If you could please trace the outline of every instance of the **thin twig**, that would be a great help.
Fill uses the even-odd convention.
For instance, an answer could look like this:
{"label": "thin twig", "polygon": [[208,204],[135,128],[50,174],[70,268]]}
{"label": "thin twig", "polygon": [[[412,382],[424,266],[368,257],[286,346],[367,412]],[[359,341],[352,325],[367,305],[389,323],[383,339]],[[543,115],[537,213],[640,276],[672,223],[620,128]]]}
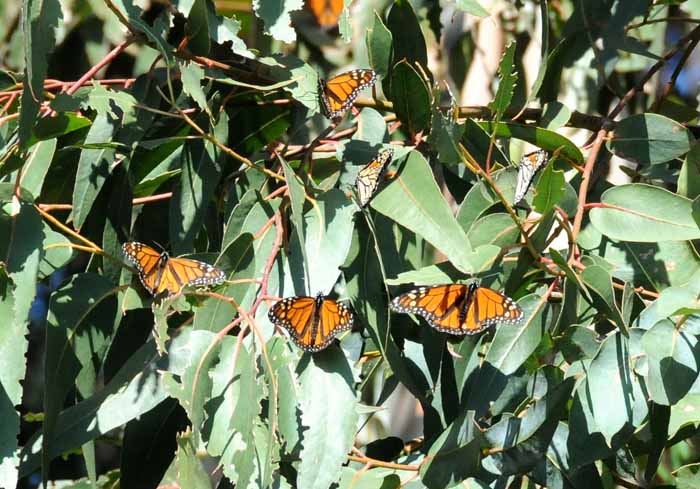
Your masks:
{"label": "thin twig", "polygon": [[[571,239],[575,243],[581,228],[582,222],[591,175],[592,170],[603,142],[607,136],[608,131],[605,129],[598,130],[598,132],[592,148],[588,156],[584,169],[578,195],[578,205],[574,220]],[[569,258],[570,262],[577,258],[573,252]]]}
{"label": "thin twig", "polygon": [[131,36],[118,45],[101,60],[91,68],[79,79],[70,86],[66,91],[67,95],[72,95],[89,80],[93,78],[96,73],[105,66],[109,64],[131,44],[134,42],[134,37]]}
{"label": "thin twig", "polygon": [[691,54],[700,41],[700,36],[692,40],[686,49],[685,49],[681,58],[676,65],[671,76],[665,85],[660,96],[659,96],[650,109],[650,112],[657,112],[659,109],[663,101],[670,93]]}

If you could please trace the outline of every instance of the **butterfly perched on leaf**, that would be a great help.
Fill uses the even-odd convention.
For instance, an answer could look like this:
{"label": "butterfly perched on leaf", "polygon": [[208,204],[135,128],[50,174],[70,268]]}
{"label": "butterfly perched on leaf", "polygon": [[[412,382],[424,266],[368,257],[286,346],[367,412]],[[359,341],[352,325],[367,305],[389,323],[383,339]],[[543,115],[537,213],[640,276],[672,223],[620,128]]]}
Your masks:
{"label": "butterfly perched on leaf", "polygon": [[304,296],[296,296],[283,299],[275,303],[268,312],[268,317],[272,323],[286,329],[290,334],[292,339],[299,347],[308,352],[315,352],[325,349],[333,340],[337,334],[352,327],[354,320],[353,316],[349,309],[344,305],[319,293],[316,297]]}
{"label": "butterfly perched on leaf", "polygon": [[179,294],[185,286],[208,286],[220,284],[225,280],[224,272],[206,263],[196,260],[185,258],[171,258],[167,252],[160,252],[144,244],[136,242],[125,242],[122,247],[125,256],[138,270],[140,280],[144,286],[153,296],[157,296],[165,292],[169,295]]}
{"label": "butterfly perched on leaf", "polygon": [[393,156],[393,150],[387,149],[379,152],[375,159],[371,161],[358,172],[355,184],[361,208],[365,207],[375,194],[381,182],[381,179],[387,166],[390,162]]}
{"label": "butterfly perched on leaf", "polygon": [[492,289],[479,286],[475,281],[468,285],[454,284],[420,287],[405,293],[393,299],[390,307],[397,312],[415,314],[424,317],[428,324],[439,331],[457,335],[476,334],[499,322],[513,324],[519,322],[523,316],[522,310],[514,300]]}
{"label": "butterfly perched on leaf", "polygon": [[535,175],[548,161],[548,156],[546,151],[542,150],[538,150],[522,156],[518,166],[518,173],[514,199],[513,203],[516,204],[521,201],[526,194],[532,183]]}
{"label": "butterfly perched on leaf", "polygon": [[326,117],[334,121],[339,120],[352,105],[360,92],[364,89],[373,86],[377,79],[376,73],[370,69],[356,69],[335,76],[326,81],[319,78],[319,95],[322,111]]}
{"label": "butterfly perched on leaf", "polygon": [[339,19],[344,7],[344,0],[306,0],[305,5],[310,10],[319,26],[325,29],[329,29],[338,24]]}

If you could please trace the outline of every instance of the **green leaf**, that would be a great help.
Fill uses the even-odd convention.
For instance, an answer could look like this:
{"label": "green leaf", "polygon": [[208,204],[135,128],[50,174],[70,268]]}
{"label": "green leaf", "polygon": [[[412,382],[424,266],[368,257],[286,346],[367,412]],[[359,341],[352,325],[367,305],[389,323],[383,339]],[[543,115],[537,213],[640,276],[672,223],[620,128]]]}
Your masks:
{"label": "green leaf", "polygon": [[[179,184],[174,191],[170,204],[170,233],[172,250],[174,254],[182,254],[192,250],[195,237],[202,227],[207,208],[210,204],[215,190],[221,177],[221,169],[216,160],[216,149],[212,143],[199,140],[193,140],[186,143],[182,156],[182,164],[183,170]],[[217,132],[222,128],[227,129],[227,124],[222,123],[226,118],[222,116],[222,120],[217,128]]]}
{"label": "green leaf", "polygon": [[[547,2],[540,2],[540,16],[539,16],[541,32],[539,46],[540,44],[540,59],[538,71],[527,98],[522,106],[529,107],[531,102],[538,96],[546,74],[548,65],[547,61],[549,54],[549,37],[550,29],[548,5]],[[565,124],[568,120],[570,113],[567,108],[561,103],[555,101],[544,105],[542,119],[539,125],[548,129],[553,130],[559,127],[557,124]],[[561,120],[567,111],[569,114],[562,123]],[[552,111],[553,108],[559,109],[560,105],[564,110],[558,110]],[[554,116],[553,112],[559,112],[559,116]]]}
{"label": "green leaf", "polygon": [[108,115],[112,119],[124,118],[126,120],[135,118],[135,113],[137,101],[131,94],[125,91],[119,91],[109,90],[104,86],[100,84],[96,84],[90,91],[86,105],[96,110],[99,115]]}
{"label": "green leaf", "polygon": [[472,475],[476,475],[479,470],[481,434],[477,426],[473,411],[464,411],[432,444],[424,462],[420,464],[420,475],[423,483],[430,489],[434,489],[451,487]]}
{"label": "green leaf", "polygon": [[424,70],[428,68],[426,43],[418,19],[411,3],[407,0],[395,0],[392,5],[387,17],[387,26],[392,35],[393,41],[393,53],[392,64],[395,65],[405,59],[407,64],[411,65],[415,62],[419,64]]}
{"label": "green leaf", "polygon": [[402,485],[401,478],[396,474],[384,469],[374,469],[362,473],[351,467],[344,467],[338,485],[338,489],[400,489]]}
{"label": "green leaf", "polygon": [[591,223],[603,234],[617,240],[640,242],[678,241],[700,238],[700,229],[692,216],[692,201],[661,188],[643,184],[628,184],[611,188],[602,194],[601,201],[607,207],[593,208],[590,214]]}
{"label": "green leaf", "polygon": [[517,80],[517,74],[513,72],[514,58],[517,44],[514,40],[506,47],[499,65],[499,72],[500,82],[494,100],[489,104],[489,108],[495,113],[494,118],[496,122],[500,121],[503,114],[510,105]]}
{"label": "green leaf", "polygon": [[[99,193],[112,170],[116,154],[115,148],[110,147],[103,147],[95,149],[85,149],[81,151],[72,198],[73,209],[72,214],[75,228],[80,229],[85,222]],[[110,118],[106,113],[97,116],[90,129],[85,139],[85,144],[93,144],[108,143],[112,141],[115,133],[119,126],[119,121]]]}
{"label": "green leaf", "polygon": [[295,373],[297,359],[290,350],[290,343],[280,336],[275,335],[267,342],[267,349],[271,364],[277,383],[279,402],[279,432],[285,448],[285,453],[297,457],[301,448],[300,444],[301,438],[301,427],[298,421],[300,414],[299,407],[299,387]]}
{"label": "green leaf", "polygon": [[260,447],[256,447],[253,433],[255,420],[260,412],[260,399],[262,394],[255,371],[255,360],[244,345],[235,353],[237,338],[228,336],[222,339],[218,365],[211,371],[212,381],[211,400],[206,404],[207,420],[202,434],[207,442],[207,451],[213,456],[219,457],[225,474],[234,484],[246,487],[257,479],[259,454]]}
{"label": "green leaf", "polygon": [[231,42],[231,48],[233,52],[244,57],[250,58],[254,57],[253,53],[247,49],[244,41],[238,36],[241,30],[241,22],[235,18],[221,15],[216,15],[216,9],[214,4],[207,2],[209,18],[209,23],[211,27],[211,37],[214,42],[219,44],[223,44],[227,42]]}
{"label": "green leaf", "polygon": [[642,346],[647,354],[649,369],[647,379],[647,384],[651,398],[655,403],[663,405],[674,405],[686,395],[698,376],[700,360],[700,346],[696,337],[686,332],[682,329],[678,330],[670,320],[661,320],[645,333],[642,339]]}
{"label": "green leaf", "polygon": [[184,412],[175,399],[170,398],[163,401],[153,409],[126,424],[121,450],[120,477],[120,484],[129,487],[150,484],[153,488],[159,483],[173,460],[177,448],[176,433],[185,431],[188,425],[188,419]]}
{"label": "green leaf", "polygon": [[[53,440],[48,457],[53,458],[98,436],[103,435],[151,409],[169,396],[161,383],[157,370],[165,367],[176,375],[182,371],[180,357],[184,354],[189,355],[187,344],[188,332],[184,332],[170,344],[167,366],[158,364],[158,356],[153,342],[146,343],[127,360],[106,386],[87,399],[61,412],[56,420]],[[41,431],[30,438],[23,448],[20,457],[20,476],[25,476],[36,470],[40,464],[42,437]]]}
{"label": "green leaf", "polygon": [[431,130],[427,141],[434,147],[438,154],[438,160],[443,164],[457,166],[461,161],[461,155],[457,144],[463,137],[465,130],[465,124],[461,124],[449,117],[444,116],[439,108],[434,104],[432,108],[431,125]]}
{"label": "green leaf", "polygon": [[199,459],[196,448],[196,441],[191,432],[187,431],[177,437],[178,449],[173,464],[176,468],[177,477],[176,480],[179,487],[185,487],[193,489],[211,489],[211,485],[209,476]]}
{"label": "green leaf", "polygon": [[[497,195],[492,191],[486,182],[482,180],[473,186],[469,191],[460,205],[457,214],[457,219],[462,228],[468,231],[474,225],[477,220],[493,207],[498,206],[501,202]],[[493,178],[494,182],[499,189],[509,201],[513,201],[517,178],[517,170],[514,168],[506,168],[493,173]]]}
{"label": "green leaf", "polygon": [[[187,63],[178,63],[181,74],[182,82],[183,92],[191,97],[199,107],[205,111],[210,117],[213,117],[207,101],[206,96],[202,88],[201,84],[204,77],[204,69],[193,62]],[[200,3],[204,2],[196,2]]]}
{"label": "green leaf", "polygon": [[374,209],[424,238],[448,257],[452,264],[464,272],[469,273],[473,272],[473,251],[465,234],[453,216],[437,185],[426,161],[420,153],[412,151],[390,184],[372,200],[371,205]]}
{"label": "green leaf", "polygon": [[[98,275],[90,273],[77,274],[60,289],[54,293],[50,301],[46,332],[45,386],[44,405],[45,418],[43,427],[44,437],[43,452],[47,457],[52,450],[52,439],[54,435],[58,416],[69,390],[75,385],[80,395],[86,398],[93,394],[99,368],[109,345],[115,324],[117,309],[116,290],[110,282]],[[42,465],[48,469],[49,458],[43,458]]]}
{"label": "green leaf", "polygon": [[383,79],[387,78],[391,69],[393,43],[391,33],[385,25],[377,12],[375,10],[371,26],[367,28],[366,39],[367,51],[370,65],[379,76]]}
{"label": "green leaf", "polygon": [[[564,104],[555,101],[547,104],[543,107],[542,116],[540,123],[541,127],[553,131],[562,127],[571,119],[571,110]],[[540,5],[547,5],[544,3]],[[542,66],[547,66],[543,64]]]}
{"label": "green leaf", "polygon": [[512,244],[518,241],[520,236],[520,231],[510,215],[506,213],[496,213],[486,215],[473,223],[467,234],[469,240],[473,246],[478,247],[485,244],[493,244],[499,247],[503,248]]}
{"label": "green leaf", "polygon": [[692,463],[679,468],[674,474],[675,484],[676,489],[698,489],[698,477],[700,473],[700,463]]}
{"label": "green leaf", "polygon": [[428,86],[414,67],[404,59],[394,66],[391,78],[391,98],[395,112],[410,133],[414,135],[429,128],[431,114],[430,110],[431,96]]}
{"label": "green leaf", "polygon": [[188,13],[183,13],[187,19],[185,27],[185,33],[189,40],[187,47],[188,51],[197,55],[209,55],[211,48],[211,31],[209,10],[211,4],[206,0],[194,0]]}
{"label": "green leaf", "polygon": [[[669,286],[678,286],[687,284],[700,269],[700,260],[691,244],[685,241],[664,241],[656,243],[636,243],[612,240],[604,236],[593,226],[589,225],[584,228],[578,239],[579,246],[587,251],[589,255],[597,254],[615,267],[612,272],[614,277],[641,286],[657,290],[662,290]],[[676,265],[683,262],[683,266]]]}
{"label": "green leaf", "polygon": [[696,427],[700,426],[700,393],[692,393],[687,395],[671,407],[671,414],[668,429],[668,438],[674,438],[680,430],[686,426],[691,426]]}
{"label": "green leaf", "polygon": [[[356,409],[356,399],[353,387],[354,381],[350,367],[342,352],[338,349],[331,347],[318,354],[311,356],[300,376],[301,420],[306,429],[303,433],[302,448],[298,470],[297,486],[312,489],[325,489],[339,479],[342,466],[347,461],[347,454],[353,446],[358,415]],[[328,417],[327,413],[335,413]]]}
{"label": "green leaf", "polygon": [[629,336],[629,329],[627,324],[624,320],[616,302],[613,288],[612,279],[609,272],[602,267],[597,265],[587,266],[581,274],[581,279],[591,294],[592,304],[599,311],[605,313],[608,319],[616,324],[616,325],[625,336]]}
{"label": "green leaf", "polygon": [[547,326],[551,321],[551,309],[546,301],[532,293],[519,301],[525,318],[517,325],[503,325],[497,326],[495,337],[486,355],[485,361],[494,367],[504,375],[512,375],[535,350],[540,342]]}
{"label": "green leaf", "polygon": [[192,433],[195,443],[199,442],[201,428],[205,418],[204,407],[205,403],[209,400],[212,392],[212,380],[209,374],[210,367],[216,361],[221,343],[216,335],[210,331],[193,330],[189,336],[187,344],[187,351],[181,360],[183,364],[177,378],[171,373],[165,373],[163,379],[164,387],[171,397],[178,399],[180,405],[185,409],[192,424]]}
{"label": "green leaf", "polygon": [[[500,122],[496,125],[495,136],[502,138],[514,138],[526,141],[550,152],[560,150],[559,156],[571,160],[576,163],[583,164],[583,156],[577,145],[567,138],[555,132],[540,128],[509,122]],[[494,132],[494,124],[487,122],[479,122],[478,124],[488,133]]]}
{"label": "green leaf", "polygon": [[487,430],[484,435],[489,444],[491,449],[497,449],[495,454],[488,457],[483,462],[485,467],[493,468],[501,475],[519,474],[531,470],[545,455],[571,394],[575,382],[573,378],[569,378],[562,382],[557,384],[542,397],[530,405],[523,416],[513,416],[507,415],[500,421]]}
{"label": "green leaf", "polygon": [[19,184],[36,198],[40,196],[46,175],[55,153],[57,144],[57,139],[53,138],[48,140],[38,142],[32,149],[29,156],[22,167],[22,176]]}
{"label": "green leaf", "polygon": [[618,332],[606,338],[587,370],[586,382],[578,385],[577,392],[585,408],[589,410],[595,423],[595,430],[602,434],[609,446],[614,436],[628,425],[635,426],[647,415],[645,397],[638,382],[634,377],[630,362],[631,358],[630,347],[632,342]]}
{"label": "green leaf", "polygon": [[[356,207],[340,189],[332,189],[319,197],[316,202],[317,205],[306,212],[303,217],[303,228],[305,232],[305,247],[302,251],[297,240],[290,242],[288,259],[285,263],[284,284],[280,291],[288,296],[292,291],[296,294],[315,294],[319,292],[329,293],[340,275],[340,266],[344,263],[350,247],[353,227],[353,218]],[[303,269],[308,273],[308,282],[301,268],[304,262],[303,256],[309,256],[308,267]]]}
{"label": "green leaf", "polygon": [[566,183],[563,170],[555,170],[553,165],[549,163],[545,168],[539,178],[536,188],[536,194],[533,200],[533,206],[535,210],[541,214],[545,214],[558,205],[565,193],[566,187]]}
{"label": "green leaf", "polygon": [[3,367],[0,371],[0,387],[4,393],[4,401],[0,408],[0,486],[15,487],[18,480],[17,467],[19,460],[17,452],[17,437],[20,431],[20,417],[14,406],[21,404],[23,390],[20,382],[25,378],[27,362],[25,357],[28,346],[27,334],[30,310],[36,291],[38,273],[42,247],[42,222],[34,207],[27,205],[21,205],[19,214],[14,217],[14,222],[7,216],[0,212],[0,229],[4,236],[10,236],[12,232],[23,239],[16,239],[9,243],[0,244],[0,256],[7,257],[6,272],[0,269],[0,317],[4,317],[4,326],[0,331],[0,356],[3,360]]}
{"label": "green leaf", "polygon": [[47,141],[79,130],[92,124],[92,121],[83,115],[70,113],[60,113],[53,117],[46,117],[39,119],[34,127],[34,132],[27,146],[32,146],[40,141]]}
{"label": "green leaf", "polygon": [[700,195],[700,144],[695,142],[687,154],[678,176],[678,194],[693,200]]}
{"label": "green leaf", "polygon": [[474,15],[480,17],[489,17],[489,12],[480,5],[477,0],[457,0],[456,5],[457,8],[469,14]]}
{"label": "green leaf", "polygon": [[[358,321],[363,323],[372,340],[400,382],[418,399],[424,399],[424,392],[417,382],[402,353],[391,337],[389,319],[388,291],[386,286],[385,265],[382,261],[382,255],[378,241],[383,235],[374,231],[370,232],[370,219],[358,223],[356,231],[353,235],[352,243],[344,269],[346,292],[352,302],[352,308]],[[392,236],[386,236],[389,245],[393,244]],[[392,254],[399,254],[392,249]]]}
{"label": "green leaf", "polygon": [[617,123],[611,140],[607,143],[607,147],[618,157],[645,165],[663,163],[678,157],[688,152],[695,140],[689,131],[682,125],[661,115],[648,113],[633,115]]}
{"label": "green leaf", "polygon": [[24,86],[21,99],[19,127],[19,137],[20,145],[24,148],[28,147],[27,143],[31,135],[32,128],[35,123],[39,109],[44,97],[44,81],[47,74],[49,55],[55,48],[56,38],[56,33],[59,23],[63,19],[60,2],[56,0],[23,0],[22,4],[21,17],[25,65],[24,76]]}
{"label": "green leaf", "polygon": [[283,0],[279,2],[268,2],[260,0],[253,0],[253,9],[257,17],[263,21],[265,27],[264,32],[275,39],[286,43],[290,43],[296,41],[296,34],[291,25],[291,20],[290,15],[292,11],[299,10],[303,7],[303,0]]}
{"label": "green leaf", "polygon": [[[225,273],[227,281],[253,278],[256,271],[256,266],[260,266],[260,263],[256,263],[253,236],[248,233],[243,233],[225,248],[217,260],[215,265]],[[214,297],[206,299],[201,306],[196,307],[193,328],[197,330],[205,330],[213,332],[220,332],[236,315],[238,311],[229,303]],[[216,292],[234,300],[236,304],[241,304],[250,286],[250,283],[224,283]]]}

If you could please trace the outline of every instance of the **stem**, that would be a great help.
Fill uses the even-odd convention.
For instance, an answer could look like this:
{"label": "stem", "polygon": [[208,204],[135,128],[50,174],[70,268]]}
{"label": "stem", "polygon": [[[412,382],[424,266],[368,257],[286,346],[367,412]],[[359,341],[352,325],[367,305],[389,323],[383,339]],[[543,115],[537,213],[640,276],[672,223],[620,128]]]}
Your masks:
{"label": "stem", "polygon": [[[575,243],[581,228],[588,190],[591,177],[591,173],[601,147],[608,133],[607,129],[601,129],[598,132],[592,148],[588,156],[584,169],[583,175],[578,194],[578,206],[576,214],[574,218],[574,222],[571,239]],[[572,253],[568,261],[573,261],[575,254]]]}

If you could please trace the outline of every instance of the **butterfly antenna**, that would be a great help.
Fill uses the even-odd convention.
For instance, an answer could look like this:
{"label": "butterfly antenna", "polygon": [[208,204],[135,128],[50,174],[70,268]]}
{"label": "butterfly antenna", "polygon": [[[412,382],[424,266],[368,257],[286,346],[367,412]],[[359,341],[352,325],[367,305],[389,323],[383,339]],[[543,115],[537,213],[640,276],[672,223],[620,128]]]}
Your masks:
{"label": "butterfly antenna", "polygon": [[167,251],[163,245],[157,241],[154,240],[153,243],[162,251],[160,252],[165,252]]}

